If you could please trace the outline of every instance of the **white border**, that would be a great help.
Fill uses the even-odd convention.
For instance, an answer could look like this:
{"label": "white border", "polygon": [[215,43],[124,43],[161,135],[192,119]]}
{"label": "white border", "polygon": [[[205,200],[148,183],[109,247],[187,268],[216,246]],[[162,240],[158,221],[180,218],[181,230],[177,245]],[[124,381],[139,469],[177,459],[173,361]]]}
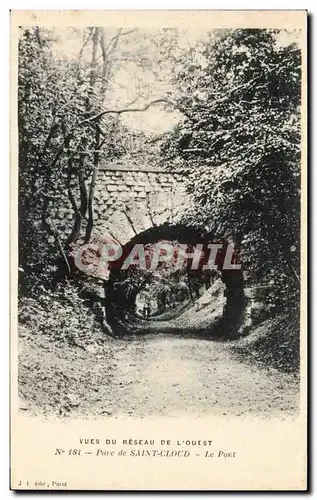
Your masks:
{"label": "white border", "polygon": [[[0,44],[2,76],[0,80],[1,84],[1,117],[2,121],[1,134],[1,194],[0,198],[1,230],[1,238],[2,244],[0,248],[2,269],[0,281],[0,298],[1,312],[0,316],[2,341],[1,348],[1,365],[2,374],[0,378],[2,386],[1,397],[1,427],[2,435],[1,444],[2,458],[1,462],[0,485],[1,498],[9,498],[13,493],[9,491],[8,422],[8,375],[9,371],[8,314],[9,266],[8,249],[9,221],[9,143],[8,139],[9,95],[9,74],[8,70],[9,58],[9,9],[90,9],[98,9],[129,10],[142,9],[149,10],[149,2],[139,0],[132,3],[126,0],[113,0],[103,1],[91,0],[87,2],[80,0],[49,0],[44,3],[38,0],[29,2],[19,0],[9,2],[3,1],[0,8]],[[313,17],[317,10],[315,0],[310,0],[306,2],[269,0],[257,2],[251,1],[243,1],[239,2],[224,0],[217,2],[202,0],[189,1],[162,0],[151,2],[151,9],[173,9],[177,10],[210,9],[226,9],[231,10],[240,9],[274,9],[281,10],[306,8]],[[314,148],[317,138],[313,129],[316,106],[310,94],[310,125],[312,129],[311,140],[311,156],[310,160],[311,170],[310,181],[314,181]],[[313,36],[313,30],[314,18],[310,23],[311,32],[311,43],[310,51],[312,55],[309,68],[312,84],[310,90],[311,95],[316,82],[316,41]],[[310,341],[313,346],[312,360],[317,360],[316,351],[316,342],[313,342],[315,320],[317,313],[317,309],[312,301],[312,309],[314,313],[312,319]],[[311,384],[313,388],[311,397],[315,403],[317,393],[315,376],[316,370],[311,370],[315,372]],[[315,215],[317,195],[312,187],[312,212],[311,216]],[[317,477],[316,460],[314,460],[310,478]],[[316,247],[314,237],[311,255]],[[314,279],[317,267],[312,268]],[[315,456],[315,443],[311,450]],[[66,495],[61,492],[60,496]],[[250,494],[245,495],[250,498]]]}

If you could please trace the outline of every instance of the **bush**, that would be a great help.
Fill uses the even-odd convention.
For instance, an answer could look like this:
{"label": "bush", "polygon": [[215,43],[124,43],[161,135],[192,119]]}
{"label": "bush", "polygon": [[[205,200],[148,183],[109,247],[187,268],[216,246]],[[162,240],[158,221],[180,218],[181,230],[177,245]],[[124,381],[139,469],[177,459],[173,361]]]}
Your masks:
{"label": "bush", "polygon": [[269,366],[284,372],[291,373],[298,373],[300,366],[300,333],[299,316],[298,311],[294,311],[292,317],[288,314],[279,315],[273,319],[267,320],[252,330],[248,336],[236,342],[232,347],[235,352],[246,361],[255,362],[262,365]]}
{"label": "bush", "polygon": [[92,309],[88,307],[80,296],[78,290],[71,284],[67,284],[63,289],[55,292],[43,288],[37,298],[24,297],[19,300],[19,324],[27,328],[31,335],[43,335],[59,343],[65,343],[71,345],[77,345],[83,348],[87,340],[101,340],[105,338],[101,323]]}

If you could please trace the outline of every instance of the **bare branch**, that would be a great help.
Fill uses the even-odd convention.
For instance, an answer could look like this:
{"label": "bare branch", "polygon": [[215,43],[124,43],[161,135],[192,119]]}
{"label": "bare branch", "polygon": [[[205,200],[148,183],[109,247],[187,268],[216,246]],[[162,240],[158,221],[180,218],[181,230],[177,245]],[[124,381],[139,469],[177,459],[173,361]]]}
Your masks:
{"label": "bare branch", "polygon": [[57,232],[56,230],[51,228],[51,227],[47,221],[47,212],[50,200],[51,199],[47,198],[44,201],[43,209],[42,214],[42,225],[44,229],[49,235],[53,236],[62,256],[67,268],[69,276],[71,273],[71,269],[67,257],[63,248]]}
{"label": "bare branch", "polygon": [[119,28],[117,33],[110,39],[106,47],[104,48],[108,56],[111,51],[112,54],[113,50],[110,44],[117,44],[120,37],[122,37],[130,34],[137,31],[138,28],[136,28],[123,32],[122,33],[122,28]]}
{"label": "bare branch", "polygon": [[121,32],[120,35],[121,36],[125,36],[132,33],[136,32],[138,29],[139,28],[135,28],[130,30],[129,30],[125,32]]}
{"label": "bare branch", "polygon": [[107,114],[121,114],[129,112],[143,112],[147,110],[152,106],[159,103],[163,103],[168,104],[174,107],[177,107],[176,103],[167,99],[163,98],[161,98],[153,101],[152,101],[143,107],[141,108],[128,108],[108,110],[103,111],[99,113],[98,114],[85,119],[80,122],[79,122],[78,126],[100,119],[102,117]]}
{"label": "bare branch", "polygon": [[99,153],[98,151],[100,147],[99,143],[100,139],[100,132],[99,127],[96,127],[95,138],[95,143],[96,149],[94,155],[94,167],[91,180],[88,198],[88,220],[86,230],[85,239],[85,243],[89,242],[94,222],[94,217],[93,204],[94,200],[95,188],[99,167]]}
{"label": "bare branch", "polygon": [[[84,186],[80,185],[81,199],[82,204],[80,210],[77,206],[77,204],[71,188],[71,180],[73,169],[72,159],[68,153],[68,157],[67,161],[68,165],[67,182],[67,187],[68,197],[75,215],[75,219],[74,226],[67,240],[67,245],[74,243],[77,239],[80,233],[82,225],[83,217],[82,212],[84,208],[84,204],[85,200],[84,197],[85,193]],[[69,148],[70,142],[70,134],[67,137],[65,127],[63,127],[64,141],[66,148]],[[79,176],[81,175],[83,169],[79,168]],[[80,184],[83,178],[79,177]]]}
{"label": "bare branch", "polygon": [[90,40],[93,32],[92,28],[89,28],[89,31],[86,40],[83,41],[83,44],[78,55],[78,60],[80,60],[83,54],[85,48],[87,44]]}
{"label": "bare branch", "polygon": [[85,153],[81,153],[80,158],[80,163],[78,171],[78,176],[80,195],[81,202],[79,210],[81,214],[82,218],[85,218],[88,205],[88,198],[86,186],[85,181],[84,173]]}
{"label": "bare branch", "polygon": [[126,210],[122,210],[122,211],[125,215],[135,235],[137,235],[137,232],[134,226],[131,218],[127,212]]}

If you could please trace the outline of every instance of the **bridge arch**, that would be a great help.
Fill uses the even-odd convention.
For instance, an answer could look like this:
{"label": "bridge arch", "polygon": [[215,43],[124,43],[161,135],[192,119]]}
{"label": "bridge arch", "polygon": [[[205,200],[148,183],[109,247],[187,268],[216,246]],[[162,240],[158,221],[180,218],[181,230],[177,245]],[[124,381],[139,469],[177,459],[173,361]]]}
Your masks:
{"label": "bridge arch", "polygon": [[[158,239],[176,239],[181,243],[190,243],[199,242],[211,236],[199,234],[195,228],[182,225],[186,211],[191,205],[191,197],[185,190],[184,176],[178,172],[170,172],[162,169],[120,164],[104,164],[98,172],[94,195],[93,208],[93,228],[90,241],[102,242],[109,238],[118,242],[124,247],[133,243],[144,242],[154,242]],[[272,287],[271,283],[257,286],[252,282],[251,277],[244,279],[247,272],[233,274],[222,272],[222,279],[225,285],[226,302],[220,329],[222,333],[227,332],[235,334],[239,329],[244,316],[244,326],[243,331],[247,332],[251,325],[260,321],[270,312],[267,297]],[[64,208],[52,215],[51,220],[57,231],[67,229],[70,233],[75,225],[67,202]],[[109,283],[105,282],[104,288],[108,300],[100,299],[104,306],[116,329],[117,318],[107,301],[113,302],[111,287],[111,280],[115,279],[112,272]],[[87,221],[83,220],[82,232],[85,232]],[[83,239],[78,242],[79,247],[84,243]]]}
{"label": "bridge arch", "polygon": [[[138,280],[131,286],[128,293],[124,287],[130,270],[123,270],[116,266],[112,266],[109,279],[105,285],[105,299],[107,320],[114,332],[118,334],[125,334],[135,330],[140,322],[135,313],[135,304],[138,288]],[[239,329],[243,323],[247,300],[244,293],[244,282],[242,270],[220,270],[221,279],[224,285],[224,292],[225,302],[221,318],[213,324],[209,332],[204,332],[211,337],[233,338],[238,335]],[[123,255],[127,255],[132,248],[137,244],[149,245],[164,241],[176,242],[180,244],[185,244],[191,247],[201,243],[205,249],[209,243],[213,243],[211,235],[205,234],[192,227],[179,223],[175,224],[166,222],[158,226],[153,226],[133,236],[123,247]],[[224,257],[224,253],[220,251],[220,262]],[[225,250],[227,244],[223,242]],[[158,322],[157,329],[161,327]]]}

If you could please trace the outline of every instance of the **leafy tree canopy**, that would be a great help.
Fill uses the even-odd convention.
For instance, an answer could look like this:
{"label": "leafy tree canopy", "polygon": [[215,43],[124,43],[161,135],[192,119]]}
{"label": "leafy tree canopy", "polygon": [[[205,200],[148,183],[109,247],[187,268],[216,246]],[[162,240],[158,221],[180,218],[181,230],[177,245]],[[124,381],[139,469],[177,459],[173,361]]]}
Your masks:
{"label": "leafy tree canopy", "polygon": [[220,30],[210,35],[208,40],[197,44],[179,57],[174,66],[175,97],[179,107],[186,116],[165,141],[163,148],[164,162],[185,173],[188,179],[187,188],[194,198],[193,210],[185,216],[187,222],[205,229],[217,236],[226,237],[241,245],[245,266],[249,271],[250,276],[271,278],[275,284],[283,287],[288,297],[298,289],[299,261],[300,162],[301,138],[300,132],[301,76],[301,53],[296,43],[280,45],[277,30],[237,29],[233,30]]}

